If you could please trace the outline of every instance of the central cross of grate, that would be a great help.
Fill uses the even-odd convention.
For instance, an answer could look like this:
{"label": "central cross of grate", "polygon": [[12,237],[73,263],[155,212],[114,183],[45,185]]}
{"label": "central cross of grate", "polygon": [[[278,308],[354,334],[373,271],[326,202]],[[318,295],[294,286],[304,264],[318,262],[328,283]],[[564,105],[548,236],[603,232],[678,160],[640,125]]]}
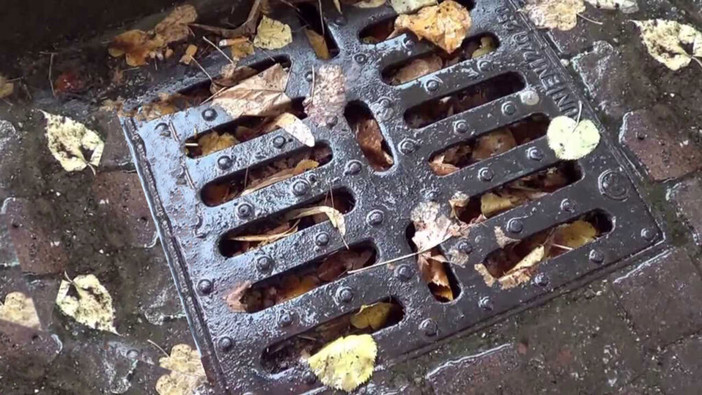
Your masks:
{"label": "central cross of grate", "polygon": [[[545,294],[640,251],[657,240],[659,231],[608,142],[602,141],[596,151],[576,163],[563,163],[554,156],[543,135],[530,135],[506,153],[459,165],[460,171],[438,176],[429,162],[448,148],[472,144],[480,137],[509,126],[517,139],[519,124],[534,125],[563,114],[573,117],[596,118],[579,96],[557,58],[512,5],[501,1],[482,1],[472,9],[471,37],[490,35],[500,44],[495,51],[477,59],[469,59],[399,86],[389,79],[386,71],[436,49],[405,34],[373,45],[358,39],[364,30],[395,17],[390,7],[374,9],[345,8],[343,17],[327,20],[326,30],[338,49],[335,57],[325,62],[315,57],[294,14],[277,16],[295,31],[293,44],[277,51],[258,52],[243,63],[264,69],[276,62],[288,65],[291,78],[286,93],[291,99],[308,96],[315,71],[323,64],[340,65],[347,79],[347,100],[377,120],[393,164],[386,169],[370,165],[348,125],[354,115],[317,127],[308,121],[319,147],[328,147],[332,154],[323,165],[243,196],[212,205],[203,194],[205,187],[306,148],[281,129],[206,156],[192,157],[184,146],[195,130],[208,131],[236,122],[217,106],[204,105],[149,122],[125,119],[123,123],[180,293],[205,362],[219,389],[233,392],[299,392],[319,385],[295,355],[282,355],[299,336],[378,301],[393,301],[402,311],[373,335],[379,347],[378,364],[385,364]],[[253,288],[310,265],[319,265],[325,257],[343,250],[366,247],[373,251],[374,262],[388,261],[414,252],[407,238],[411,211],[422,202],[436,202],[445,216],[450,214],[449,200],[459,191],[471,198],[559,165],[578,177],[553,192],[483,221],[465,237],[448,239],[439,250],[454,263],[447,266],[454,301],[439,300],[419,275],[415,256],[338,278],[290,300],[270,306],[258,305],[245,312],[231,312],[226,297],[244,283]],[[603,232],[594,242],[542,262],[533,281],[513,288],[489,287],[474,266],[491,260],[505,245],[494,229],[499,228],[511,239],[526,239],[580,218],[594,222]],[[312,224],[280,240],[241,252],[227,237],[275,219],[292,208],[307,206],[330,196],[350,202],[345,213],[347,232],[343,239],[329,221]],[[441,106],[439,98],[488,86],[487,103],[428,123],[413,116],[425,106]],[[161,87],[201,84],[200,76],[168,76]],[[214,55],[204,63],[212,75],[224,64]],[[332,9],[324,9],[324,15],[339,15]]]}

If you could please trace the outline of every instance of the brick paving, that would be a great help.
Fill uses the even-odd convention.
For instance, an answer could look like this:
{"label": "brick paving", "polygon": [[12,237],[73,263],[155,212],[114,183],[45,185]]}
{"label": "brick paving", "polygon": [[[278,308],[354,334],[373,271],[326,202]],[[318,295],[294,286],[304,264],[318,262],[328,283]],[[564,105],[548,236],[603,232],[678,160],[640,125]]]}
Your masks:
{"label": "brick paving", "polygon": [[[701,0],[639,1],[640,11],[632,15],[588,8],[585,15],[603,25],[580,21],[572,32],[544,32],[603,121],[611,140],[620,144],[635,173],[639,175],[640,192],[651,201],[666,236],[654,252],[630,259],[629,265],[600,280],[461,337],[449,339],[431,351],[376,372],[372,382],[358,391],[362,393],[573,393],[678,394],[696,393],[702,384],[702,337],[702,284],[699,245],[702,232],[701,187],[702,83],[696,64],[674,73],[647,56],[630,19],[669,18],[702,26]],[[0,226],[0,301],[8,292],[19,291],[32,295],[43,328],[33,331],[0,321],[0,393],[149,393],[165,370],[156,366],[161,353],[152,343],[168,350],[177,343],[194,344],[163,254],[154,237],[154,227],[116,117],[96,110],[95,102],[70,99],[58,103],[46,87],[46,63],[25,78],[36,91],[20,105],[8,106],[0,101],[0,147],[11,154],[0,160],[0,198],[5,199]],[[32,107],[68,114],[101,132],[107,145],[98,173],[65,174],[46,149],[41,117]],[[55,308],[54,299],[64,272],[70,276],[94,272],[115,299],[119,336],[93,331],[64,316]]]}

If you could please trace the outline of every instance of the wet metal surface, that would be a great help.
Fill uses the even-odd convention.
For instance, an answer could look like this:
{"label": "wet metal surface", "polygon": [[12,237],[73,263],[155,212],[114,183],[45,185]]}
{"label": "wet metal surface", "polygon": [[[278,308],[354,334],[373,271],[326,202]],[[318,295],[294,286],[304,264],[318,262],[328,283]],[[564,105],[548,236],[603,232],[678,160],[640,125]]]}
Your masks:
{"label": "wet metal surface", "polygon": [[[418,274],[415,257],[361,272],[322,286],[295,299],[256,313],[234,313],[227,308],[226,295],[243,282],[255,283],[346,247],[343,240],[329,222],[317,224],[276,242],[228,259],[217,248],[223,234],[323,197],[331,188],[348,190],[357,201],[352,211],[345,215],[348,245],[371,240],[378,248],[378,262],[412,253],[405,237],[411,210],[426,199],[440,202],[445,214],[449,213],[448,201],[458,190],[471,197],[558,163],[543,137],[444,177],[434,175],[427,160],[442,148],[471,139],[534,114],[577,116],[582,101],[582,118],[595,119],[593,112],[577,93],[555,55],[510,4],[498,1],[478,3],[471,13],[474,22],[469,35],[494,34],[501,44],[495,52],[476,60],[468,60],[402,85],[392,86],[382,81],[381,69],[432,50],[430,45],[403,35],[376,45],[361,44],[357,33],[368,25],[394,15],[390,8],[369,9],[347,8],[339,18],[331,5],[324,11],[328,28],[341,52],[335,58],[322,62],[315,57],[294,15],[277,17],[292,26],[295,42],[281,50],[258,53],[244,63],[253,64],[279,56],[289,57],[291,64],[288,97],[299,98],[309,94],[312,83],[303,76],[325,63],[340,64],[347,79],[347,100],[364,102],[375,116],[396,163],[386,172],[373,172],[344,119],[327,128],[319,128],[307,121],[318,143],[328,144],[334,152],[330,164],[212,208],[203,204],[199,192],[207,183],[299,149],[303,146],[280,130],[201,158],[187,158],[183,145],[195,130],[202,132],[232,121],[224,111],[208,104],[150,122],[122,121],[174,276],[210,377],[223,392],[300,392],[320,385],[306,378],[303,366],[272,375],[262,369],[260,359],[267,347],[363,306],[391,296],[404,306],[405,316],[402,322],[374,334],[379,350],[378,364],[385,364],[554,290],[638,252],[660,239],[660,232],[606,137],[593,154],[579,161],[583,179],[548,196],[492,218],[473,228],[466,239],[451,239],[440,246],[454,264],[452,268],[462,291],[452,303],[437,303]],[[520,219],[520,231],[509,236],[521,239],[595,210],[602,210],[612,219],[613,230],[592,243],[539,265],[539,280],[511,290],[487,287],[473,267],[499,248],[494,227],[506,228],[510,220]],[[508,72],[517,72],[526,83],[523,90],[415,130],[405,125],[404,112],[424,102]],[[168,84],[171,90],[208,80],[172,75],[154,89],[154,94]],[[204,64],[214,74],[223,63],[215,55]],[[303,179],[310,185],[301,195],[292,186]],[[264,255],[272,264],[260,271],[255,263]],[[327,233],[328,243],[315,243],[318,234]],[[337,298],[343,287],[351,298]]]}

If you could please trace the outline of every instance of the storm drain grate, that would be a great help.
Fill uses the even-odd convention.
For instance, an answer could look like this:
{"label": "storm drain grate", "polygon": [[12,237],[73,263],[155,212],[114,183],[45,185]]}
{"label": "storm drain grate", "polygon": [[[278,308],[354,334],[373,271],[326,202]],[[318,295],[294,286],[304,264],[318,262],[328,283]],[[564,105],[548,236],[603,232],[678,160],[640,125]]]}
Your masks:
{"label": "storm drain grate", "polygon": [[[385,327],[375,332],[380,365],[504,312],[645,249],[659,237],[657,227],[607,141],[600,144],[595,152],[575,163],[559,163],[542,135],[549,119],[564,114],[576,118],[582,103],[559,61],[514,7],[501,1],[481,1],[472,7],[471,39],[488,36],[498,44],[495,51],[477,59],[467,59],[410,82],[399,83],[390,77],[392,70],[435,49],[406,35],[380,42],[362,37],[370,30],[382,30],[395,15],[390,8],[366,9],[347,7],[342,18],[331,7],[325,10],[327,34],[339,50],[331,60],[321,61],[314,56],[295,15],[277,17],[292,26],[295,41],[283,50],[258,53],[244,63],[266,68],[275,60],[290,64],[289,98],[303,98],[309,93],[314,71],[324,62],[341,66],[348,81],[347,95],[352,111],[324,128],[310,126],[319,146],[327,147],[323,164],[270,186],[213,203],[207,199],[208,189],[220,182],[240,186],[242,173],[255,171],[275,159],[297,155],[307,149],[280,129],[206,156],[185,148],[195,129],[202,132],[249,120],[234,120],[218,108],[205,105],[149,122],[124,119],[124,126],[179,289],[205,361],[219,387],[234,392],[299,392],[319,386],[293,352],[302,341],[334,340],[305,335],[322,332],[329,323],[343,322],[363,305],[389,301],[392,314]],[[446,267],[454,301],[441,300],[418,275],[416,256],[320,283],[313,290],[280,304],[251,303],[245,312],[231,312],[226,296],[245,283],[255,299],[272,282],[292,272],[301,274],[319,267],[331,256],[349,249],[364,257],[359,268],[412,253],[410,212],[421,202],[437,201],[446,215],[451,211],[448,202],[458,191],[475,198],[533,174],[543,174],[552,168],[571,177],[547,195],[485,219],[464,238],[449,239],[436,251],[461,264]],[[538,274],[528,283],[508,289],[486,285],[487,277],[499,278],[510,271],[503,263],[520,248],[549,235],[549,229],[581,219],[598,228],[599,238],[584,247],[565,251],[538,266]],[[274,227],[288,209],[308,206],[332,197],[343,201],[347,231],[344,241],[328,221],[301,225],[298,231],[259,248],[241,249],[234,236],[258,226]],[[447,149],[468,147],[481,137],[507,127],[514,131],[517,146],[504,153],[479,160],[458,160],[453,164],[459,171],[443,172],[430,162]],[[380,124],[386,161],[370,163],[348,127],[360,113],[371,114]],[[429,121],[413,116],[425,106],[441,107],[440,98],[482,88],[486,103],[467,104],[459,114],[440,114]],[[507,238],[523,240],[509,251],[503,251],[495,228],[503,229]],[[468,205],[455,214],[465,222],[473,222],[479,213]],[[199,77],[171,76],[169,81],[197,85]],[[223,64],[213,56],[205,65],[214,72]],[[587,104],[582,109],[583,118],[596,119]],[[526,124],[531,134],[519,139],[519,128]],[[482,275],[474,267],[485,262]]]}

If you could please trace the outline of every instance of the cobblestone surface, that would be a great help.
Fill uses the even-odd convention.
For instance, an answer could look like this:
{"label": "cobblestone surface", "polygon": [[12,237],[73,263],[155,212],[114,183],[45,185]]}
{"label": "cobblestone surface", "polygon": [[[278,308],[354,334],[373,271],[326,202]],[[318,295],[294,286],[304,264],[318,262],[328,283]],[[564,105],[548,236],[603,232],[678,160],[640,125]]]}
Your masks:
{"label": "cobblestone surface", "polygon": [[[702,30],[702,0],[639,0],[640,11],[632,14],[588,8],[583,15],[599,24],[580,18],[574,31],[544,33],[598,113],[612,141],[617,142],[637,175],[641,193],[650,201],[666,237],[654,250],[633,258],[617,272],[545,303],[535,302],[520,312],[487,324],[478,331],[443,341],[435,348],[380,368],[360,393],[470,393],[483,394],[552,393],[695,394],[702,384],[702,337],[702,285],[699,246],[702,229],[701,193],[702,81],[696,64],[674,73],[648,56],[631,19],[665,18],[693,24]],[[32,53],[0,65],[2,75],[23,76],[16,94],[0,104],[0,146],[6,154],[0,160],[0,198],[4,200],[0,221],[0,302],[9,292],[20,291],[32,297],[42,326],[37,331],[0,320],[0,393],[16,394],[155,393],[155,382],[168,371],[157,366],[159,358],[177,344],[194,344],[134,168],[117,118],[110,112],[97,110],[103,98],[129,97],[148,88],[154,79],[151,68],[125,71],[126,83],[115,83],[105,65],[104,44],[113,32],[77,44],[59,43],[60,51],[51,61],[54,74],[74,69],[92,88],[78,94],[53,97],[46,77],[51,55]],[[99,132],[106,143],[103,159],[94,176],[90,171],[66,173],[48,152],[40,109],[73,117]],[[113,296],[119,335],[89,329],[59,312],[54,301],[62,278],[93,272]]]}

